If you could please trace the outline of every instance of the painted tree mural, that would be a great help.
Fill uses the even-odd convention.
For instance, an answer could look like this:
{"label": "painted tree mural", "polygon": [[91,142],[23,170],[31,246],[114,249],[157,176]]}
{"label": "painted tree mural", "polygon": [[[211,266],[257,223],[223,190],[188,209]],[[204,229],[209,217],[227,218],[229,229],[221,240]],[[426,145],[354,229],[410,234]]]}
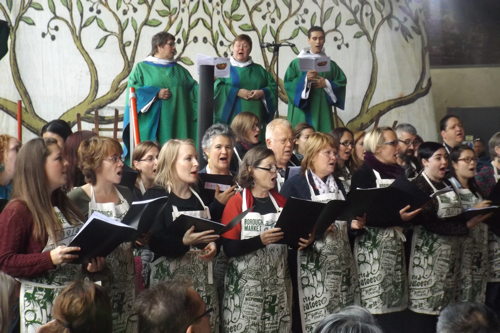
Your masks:
{"label": "painted tree mural", "polygon": [[[121,98],[126,87],[127,78],[135,62],[141,40],[149,41],[152,35],[161,30],[172,32],[177,38],[177,60],[188,66],[194,65],[194,54],[199,48],[219,56],[228,56],[229,46],[235,36],[241,33],[248,33],[254,39],[254,55],[258,51],[264,66],[276,77],[276,55],[266,49],[258,48],[260,42],[292,42],[305,37],[308,28],[313,25],[322,25],[326,32],[328,46],[336,48],[338,52],[363,45],[369,50],[370,70],[366,78],[367,88],[356,94],[362,97],[360,111],[351,119],[340,123],[354,130],[366,128],[390,111],[398,107],[411,104],[428,93],[431,85],[428,69],[428,52],[421,7],[419,1],[403,0],[163,0],[40,0],[1,0],[0,5],[0,19],[7,21],[10,27],[9,50],[8,60],[10,64],[12,79],[23,103],[23,119],[25,127],[36,133],[46,121],[39,116],[33,105],[32,98],[21,73],[18,53],[19,29],[21,25],[30,26],[31,32],[48,43],[57,39],[63,34],[69,35],[89,74],[88,91],[81,92],[80,100],[67,108],[59,117],[73,124],[76,120],[76,113],[80,113],[84,121],[93,122],[93,110],[98,110]],[[416,78],[413,91],[374,103],[374,96],[381,87],[379,81],[380,37],[383,33],[398,34],[407,44],[420,43],[420,75]],[[109,85],[100,87],[100,73],[96,64],[96,58],[104,47],[111,48],[122,66]],[[0,96],[0,109],[15,118],[16,102]],[[280,63],[287,64],[300,50],[294,47],[281,52]],[[280,100],[287,102],[282,79],[284,73],[281,65],[281,71],[278,80],[280,88]],[[102,121],[110,120],[103,117]]]}

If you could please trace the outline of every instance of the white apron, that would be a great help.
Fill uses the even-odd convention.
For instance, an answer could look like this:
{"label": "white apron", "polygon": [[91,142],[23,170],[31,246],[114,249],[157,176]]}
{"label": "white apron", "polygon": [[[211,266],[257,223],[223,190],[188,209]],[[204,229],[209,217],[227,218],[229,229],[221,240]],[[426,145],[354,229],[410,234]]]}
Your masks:
{"label": "white apron", "polygon": [[[415,312],[430,315],[438,315],[443,307],[456,301],[458,293],[461,250],[461,244],[465,238],[461,236],[442,236],[428,231],[420,225],[414,228],[409,273],[409,309]],[[452,217],[458,215],[463,211],[458,194],[454,190],[437,196],[438,206],[437,217],[442,218]],[[426,175],[422,173],[424,178],[433,190],[437,191]]]}
{"label": "white apron", "polygon": [[[106,257],[107,274],[108,272],[107,280],[103,281],[103,286],[107,291],[111,301],[112,307],[113,332],[137,332],[136,323],[129,321],[130,316],[134,314],[133,305],[135,298],[135,269],[133,251],[131,242],[127,242],[121,244]],[[94,212],[99,212],[105,215],[119,220],[123,219],[129,208],[129,204],[123,197],[119,191],[115,189],[120,201],[119,205],[113,202],[103,203],[96,203],[93,187],[91,185],[91,199],[89,203],[89,216]]]}
{"label": "white apron", "polygon": [[[373,314],[382,314],[400,311],[407,307],[407,277],[405,265],[404,245],[405,239],[400,227],[381,228],[367,227],[364,234],[356,238],[354,248],[354,256],[358,266],[361,302],[361,306],[366,308]],[[395,179],[382,179],[379,173],[373,169],[376,179],[376,183],[377,187],[386,187],[393,183]]]}
{"label": "white apron", "polygon": [[352,175],[349,169],[348,169],[346,165],[343,169],[344,173],[344,175],[338,177],[342,184],[346,193],[348,193],[350,189],[351,185]]}
{"label": "white apron", "polygon": [[[20,279],[21,284],[20,299],[20,332],[26,332],[35,333],[40,326],[50,321],[53,303],[57,295],[71,282],[79,278],[83,278],[81,265],[73,264],[60,264],[55,269],[49,271],[38,277],[27,279]],[[80,229],[81,225],[72,226],[62,214],[58,208],[54,206],[54,209],[63,229],[63,234],[62,238],[56,241],[50,238],[42,252],[50,251],[60,245],[68,245],[72,239]]]}
{"label": "white apron", "polygon": [[[150,284],[154,285],[163,281],[167,281],[179,278],[189,278],[193,284],[194,288],[208,306],[214,309],[214,314],[219,314],[219,301],[216,288],[213,277],[213,261],[206,261],[199,258],[200,252],[197,248],[193,248],[179,258],[168,258],[163,256],[155,260],[151,265],[151,271]],[[191,188],[192,194],[198,199],[203,207],[203,210],[183,211],[179,211],[175,205],[172,206],[172,217],[173,221],[182,214],[195,217],[210,219],[210,212],[207,206],[205,206],[199,195]],[[219,316],[215,315],[210,317],[212,332],[219,332]]]}
{"label": "white apron", "polygon": [[[254,252],[238,257],[230,258],[226,275],[225,286],[223,320],[224,332],[229,333],[291,333],[291,302],[292,298],[291,283],[287,263],[287,245],[271,244]],[[241,240],[247,239],[258,236],[264,231],[273,228],[282,210],[271,195],[270,196],[277,213],[262,214],[255,212],[249,212],[241,222]],[[242,195],[243,199],[242,206],[242,211],[247,210],[246,198],[249,189],[244,189]]]}
{"label": "white apron", "polygon": [[[303,328],[303,332],[312,332],[319,322],[329,314],[336,312],[349,305],[359,304],[359,288],[357,276],[357,270],[353,255],[351,251],[348,235],[347,221],[334,221],[334,231],[326,233],[324,238],[316,240],[313,245],[302,251],[298,251],[298,289]],[[345,200],[342,192],[337,188],[335,192],[316,195],[306,172],[306,177],[312,201],[327,203],[332,200]]]}

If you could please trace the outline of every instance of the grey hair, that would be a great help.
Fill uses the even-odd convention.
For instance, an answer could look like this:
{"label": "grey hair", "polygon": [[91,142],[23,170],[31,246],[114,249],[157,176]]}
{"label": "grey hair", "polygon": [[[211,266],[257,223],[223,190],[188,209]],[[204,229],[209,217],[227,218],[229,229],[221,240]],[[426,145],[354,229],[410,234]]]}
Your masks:
{"label": "grey hair", "polygon": [[500,146],[500,132],[496,132],[496,133],[492,135],[492,136],[488,142],[489,153],[492,160],[496,157],[499,157],[496,153],[494,148]]}
{"label": "grey hair", "polygon": [[267,124],[266,129],[265,137],[267,141],[267,139],[271,139],[273,134],[274,134],[275,129],[280,126],[284,127],[289,128],[293,135],[293,130],[291,124],[288,120],[280,118],[276,118]]}
{"label": "grey hair", "polygon": [[348,306],[339,312],[329,315],[320,322],[313,332],[314,333],[384,333],[376,323],[374,318],[369,311],[359,306]]}
{"label": "grey hair", "polygon": [[211,145],[214,138],[218,136],[224,136],[230,139],[232,145],[234,146],[235,142],[235,137],[231,129],[225,124],[219,123],[215,123],[206,130],[203,136],[201,144],[205,160],[207,157],[203,150],[210,148]]}
{"label": "grey hair", "polygon": [[438,319],[436,333],[468,333],[472,332],[489,333],[496,333],[500,332],[498,319],[494,312],[482,303],[465,302],[461,303],[451,304],[445,307],[441,312]]}
{"label": "grey hair", "polygon": [[398,137],[399,137],[402,132],[405,132],[412,135],[417,136],[417,132],[416,128],[412,125],[408,123],[400,123],[402,124],[398,124],[394,129]]}

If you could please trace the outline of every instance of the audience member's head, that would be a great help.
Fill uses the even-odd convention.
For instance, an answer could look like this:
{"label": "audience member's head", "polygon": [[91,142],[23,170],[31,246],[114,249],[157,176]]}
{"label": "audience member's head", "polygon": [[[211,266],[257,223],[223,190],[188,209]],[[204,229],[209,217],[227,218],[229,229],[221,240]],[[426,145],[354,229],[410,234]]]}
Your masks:
{"label": "audience member's head", "polygon": [[364,308],[357,306],[349,306],[338,312],[330,315],[323,319],[315,329],[313,333],[384,333],[376,323],[373,316]]}
{"label": "audience member's head", "polygon": [[83,175],[79,167],[78,154],[78,149],[81,142],[97,135],[92,131],[83,130],[85,131],[78,131],[68,136],[68,137],[64,143],[64,146],[62,151],[63,157],[68,163],[67,172],[67,178],[66,189],[70,190],[74,187],[78,187],[85,184],[85,180]]}
{"label": "audience member's head", "polygon": [[81,142],[78,151],[79,166],[85,178],[86,182],[95,185],[97,182],[98,178],[118,184],[120,183],[122,170],[124,164],[121,158],[123,151],[120,143],[116,140],[111,138],[95,136]]}
{"label": "audience member's head", "polygon": [[295,145],[294,149],[299,153],[299,154],[304,155],[305,151],[305,144],[310,135],[315,132],[315,131],[314,127],[304,122],[296,124],[294,131]]}
{"label": "audience member's head", "polygon": [[139,319],[139,332],[144,333],[162,333],[166,332],[170,333],[201,332],[210,332],[209,314],[211,310],[206,308],[205,304],[199,295],[187,281],[171,281],[161,283],[144,290],[137,298],[135,302],[135,306]]}
{"label": "audience member's head", "polygon": [[464,141],[464,128],[462,123],[459,117],[454,115],[445,115],[440,121],[440,133],[444,143],[452,148],[460,144]]}
{"label": "audience member's head", "polygon": [[331,133],[334,139],[338,153],[338,159],[337,161],[341,167],[342,166],[346,165],[350,168],[350,162],[352,158],[352,154],[354,149],[354,136],[352,132],[348,128],[344,127],[338,127],[333,129]]}
{"label": "audience member's head", "polygon": [[202,144],[203,154],[208,163],[208,167],[211,173],[218,174],[230,174],[229,168],[231,159],[233,154],[234,141],[234,137],[231,130],[226,124],[216,123],[209,127],[206,131],[202,139]]}
{"label": "audience member's head", "polygon": [[412,125],[408,123],[403,123],[396,125],[395,130],[399,143],[399,152],[400,156],[405,157],[405,156],[409,157],[414,156],[415,152],[415,140],[417,136],[417,132],[416,128]]}
{"label": "audience member's head", "polygon": [[488,142],[489,154],[491,159],[495,161],[495,159],[500,161],[500,132],[496,132],[496,133],[492,135],[492,136]]}
{"label": "audience member's head", "polygon": [[484,142],[479,138],[475,138],[473,144],[473,148],[478,158],[486,154],[486,146]]}
{"label": "audience member's head", "polygon": [[160,149],[159,145],[155,142],[147,140],[148,141],[143,141],[137,145],[134,149],[132,157],[132,167],[139,172],[138,180],[140,180],[145,188],[145,190],[153,186],[155,178],[157,174],[157,169],[159,153]]}
{"label": "audience member's head", "polygon": [[9,184],[14,176],[15,170],[15,164],[18,152],[22,144],[15,138],[9,135],[2,134],[0,137],[0,186],[4,186]]}
{"label": "audience member's head", "polygon": [[41,134],[42,138],[52,138],[56,139],[57,143],[62,148],[66,139],[72,134],[71,128],[67,122],[58,118],[47,123],[43,126],[41,130]]}
{"label": "audience member's head", "polygon": [[360,168],[363,163],[365,150],[364,149],[364,139],[366,132],[362,131],[359,131],[354,134],[354,152],[352,160],[353,162],[352,166],[353,168],[352,172]]}
{"label": "audience member's head", "polygon": [[498,320],[495,314],[483,304],[479,303],[466,302],[462,303],[450,304],[442,310],[439,316],[437,324],[437,333],[496,333],[500,332],[500,328]]}
{"label": "audience member's head", "polygon": [[261,127],[259,119],[256,115],[250,112],[241,112],[233,118],[230,126],[236,138],[237,143],[238,142],[255,145],[259,143],[259,136],[261,131]]}
{"label": "audience member's head", "polygon": [[277,118],[272,121],[267,125],[266,130],[266,143],[267,147],[273,151],[275,155],[276,160],[278,168],[285,168],[287,165],[292,155],[294,143],[294,140],[292,128],[289,122],[285,119]]}

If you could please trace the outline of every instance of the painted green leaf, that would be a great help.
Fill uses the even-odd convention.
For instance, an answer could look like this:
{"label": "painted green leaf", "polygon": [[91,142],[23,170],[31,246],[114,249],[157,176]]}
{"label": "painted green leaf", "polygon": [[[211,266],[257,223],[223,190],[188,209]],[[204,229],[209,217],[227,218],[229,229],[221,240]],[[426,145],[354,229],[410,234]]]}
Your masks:
{"label": "painted green leaf", "polygon": [[354,13],[357,14],[360,8],[359,4],[358,6],[357,4],[354,8]]}
{"label": "painted green leaf", "polygon": [[300,29],[303,34],[307,36],[308,32],[308,29],[304,28],[306,27],[301,26]]}
{"label": "painted green leaf", "polygon": [[164,10],[156,10],[159,16],[164,17],[168,17],[170,15],[170,11],[166,9],[162,9]]}
{"label": "painted green leaf", "polygon": [[198,10],[200,1],[196,1],[195,5],[193,7],[190,11],[190,15],[194,15]]}
{"label": "painted green leaf", "polygon": [[102,19],[101,19],[97,17],[96,19],[97,23],[97,24],[102,30],[107,31],[107,29]]}
{"label": "painted green leaf", "polygon": [[346,21],[346,25],[349,26],[356,24],[356,23],[355,19],[350,19]]}
{"label": "painted green leaf", "polygon": [[36,10],[43,10],[43,8],[41,4],[36,2],[32,2],[30,6],[32,8]]}
{"label": "painted green leaf", "polygon": [[290,37],[290,39],[293,39],[297,37],[299,33],[300,29],[299,28],[295,28],[297,29],[294,29]]}
{"label": "painted green leaf", "polygon": [[217,43],[219,39],[219,32],[217,31],[215,31],[214,38],[215,43]]}
{"label": "painted green leaf", "polygon": [[186,45],[188,41],[187,37],[187,33],[186,29],[182,29],[182,40],[183,40]]}
{"label": "painted green leaf", "polygon": [[73,5],[73,1],[69,0],[71,1],[68,1],[68,6],[66,7],[70,10],[68,11],[72,11]]}
{"label": "painted green leaf", "polygon": [[171,4],[170,0],[162,0],[162,2],[164,5],[165,6],[168,8],[172,7],[171,6]]}
{"label": "painted green leaf", "polygon": [[141,5],[145,3],[145,0],[138,0],[138,4]]}
{"label": "painted green leaf", "polygon": [[312,15],[311,20],[311,26],[314,26],[316,22],[317,17],[317,13],[316,12]]}
{"label": "painted green leaf", "polygon": [[342,19],[341,13],[339,12],[336,17],[335,20],[335,29],[336,29],[340,26]]}
{"label": "painted green leaf", "polygon": [[188,57],[184,56],[179,59],[182,63],[189,66],[194,64],[194,62]]}
{"label": "painted green leaf", "polygon": [[379,4],[381,3],[375,2],[375,6],[377,10],[381,13],[383,12],[383,9],[381,5]]}
{"label": "painted green leaf", "polygon": [[156,27],[160,25],[161,23],[161,21],[157,19],[152,19],[148,20],[145,24],[145,25],[153,27]]}
{"label": "painted green leaf", "polygon": [[229,18],[231,17],[231,14],[227,11],[222,12],[224,13],[224,17]]}
{"label": "painted green leaf", "polygon": [[206,29],[211,30],[211,27],[207,20],[206,20],[202,18],[202,20],[201,18],[203,24]]}
{"label": "painted green leaf", "polygon": [[128,47],[133,43],[131,41],[128,41],[124,43],[125,48],[126,47]]}
{"label": "painted green leaf", "polygon": [[211,16],[211,13],[209,8],[205,1],[203,1],[203,8],[206,15]]}
{"label": "painted green leaf", "polygon": [[126,19],[126,20],[122,22],[122,31],[125,31],[127,27],[129,22],[129,18]]}
{"label": "painted green leaf", "polygon": [[360,31],[359,31],[354,34],[354,38],[359,38],[363,36],[364,36],[364,32]]}
{"label": "painted green leaf", "polygon": [[175,34],[173,35],[177,35],[180,31],[182,27],[183,20],[181,17],[181,19],[177,25],[175,30]]}
{"label": "painted green leaf", "polygon": [[276,37],[276,30],[271,26],[270,25],[270,30],[272,38],[275,39]]}
{"label": "painted green leaf", "polygon": [[232,13],[238,9],[240,5],[240,0],[232,0],[231,7],[231,13]]}
{"label": "painted green leaf", "polygon": [[68,8],[68,1],[66,0],[60,0],[61,4],[65,7]]}
{"label": "painted green leaf", "polygon": [[298,49],[296,46],[293,46],[292,49],[295,54],[299,54],[299,50]]}
{"label": "painted green leaf", "polygon": [[261,37],[264,38],[266,36],[268,27],[267,24],[265,25],[264,26],[261,31]]}
{"label": "painted green leaf", "polygon": [[323,22],[325,22],[330,18],[333,11],[333,7],[329,7],[331,8],[327,9],[326,13],[325,11]]}
{"label": "painted green leaf", "polygon": [[245,24],[240,25],[239,28],[244,31],[253,31],[253,27],[249,24],[245,23]]}
{"label": "painted green leaf", "polygon": [[178,10],[178,8],[176,7],[171,10],[171,15],[176,15],[176,14]]}
{"label": "painted green leaf", "polygon": [[191,29],[195,28],[198,24],[200,20],[200,18],[197,19],[192,22],[191,23],[189,26],[190,30]]}
{"label": "painted green leaf", "polygon": [[107,39],[110,35],[109,34],[104,36],[99,40],[99,41],[96,47],[96,49],[98,49],[102,47],[105,43]]}
{"label": "painted green leaf", "polygon": [[77,7],[80,17],[83,18],[83,4],[82,6],[81,0],[77,0]]}
{"label": "painted green leaf", "polygon": [[131,24],[134,31],[135,32],[137,32],[137,22],[133,16],[131,19]]}
{"label": "painted green leaf", "polygon": [[278,19],[281,20],[281,11],[279,7],[276,7],[275,10],[276,10],[276,14]]}
{"label": "painted green leaf", "polygon": [[373,12],[372,13],[370,17],[370,24],[372,28],[373,29],[375,25],[375,16]]}
{"label": "painted green leaf", "polygon": [[282,1],[286,7],[289,7],[290,5],[290,0],[282,0]]}
{"label": "painted green leaf", "polygon": [[122,4],[122,0],[117,0],[116,5],[116,10],[119,10],[120,9]]}
{"label": "painted green leaf", "polygon": [[333,0],[333,3],[337,6],[339,6],[339,4],[338,0]]}
{"label": "painted green leaf", "polygon": [[225,34],[225,30],[222,24],[220,23],[222,22],[218,22],[219,31],[221,32],[222,36],[226,37],[224,36],[226,36]]}
{"label": "painted green leaf", "polygon": [[88,18],[87,19],[84,23],[82,27],[83,28],[84,28],[91,25],[93,23],[96,18],[96,16],[92,16]]}
{"label": "painted green leaf", "polygon": [[240,21],[244,16],[245,15],[239,14],[233,14],[231,18],[235,21]]}
{"label": "painted green leaf", "polygon": [[23,16],[22,18],[21,16],[21,21],[22,21],[28,24],[29,25],[35,25],[34,21],[29,17]]}
{"label": "painted green leaf", "polygon": [[13,4],[12,0],[7,0],[7,6],[10,12],[12,10],[12,6]]}
{"label": "painted green leaf", "polygon": [[52,13],[55,15],[56,14],[55,5],[53,0],[48,0],[48,5],[49,9],[51,12]]}

